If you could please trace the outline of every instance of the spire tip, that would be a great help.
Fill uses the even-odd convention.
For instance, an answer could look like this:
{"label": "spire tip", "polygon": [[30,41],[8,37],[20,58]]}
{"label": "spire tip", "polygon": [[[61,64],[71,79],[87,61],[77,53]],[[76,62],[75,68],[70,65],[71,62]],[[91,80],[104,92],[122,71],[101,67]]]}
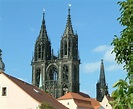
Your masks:
{"label": "spire tip", "polygon": [[71,7],[71,4],[68,4],[69,8]]}
{"label": "spire tip", "polygon": [[45,13],[45,9],[43,9],[43,13]]}
{"label": "spire tip", "polygon": [[70,10],[71,4],[68,4],[68,15],[70,15]]}
{"label": "spire tip", "polygon": [[44,20],[45,10],[45,9],[43,9],[43,18]]}

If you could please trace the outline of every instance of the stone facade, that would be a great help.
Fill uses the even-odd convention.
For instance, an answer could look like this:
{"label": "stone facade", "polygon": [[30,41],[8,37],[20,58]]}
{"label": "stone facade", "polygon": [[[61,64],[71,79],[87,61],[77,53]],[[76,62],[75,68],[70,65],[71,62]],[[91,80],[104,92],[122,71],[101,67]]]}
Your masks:
{"label": "stone facade", "polygon": [[32,84],[42,89],[52,95],[56,98],[60,97],[69,91],[72,92],[79,92],[79,68],[80,60],[78,54],[78,35],[73,32],[72,24],[71,21],[70,8],[69,6],[68,13],[66,27],[64,33],[61,38],[60,47],[60,51],[57,57],[53,53],[53,49],[51,49],[51,43],[48,37],[45,23],[44,14],[43,12],[43,16],[42,23],[40,33],[37,39],[35,44],[34,55],[31,63],[32,67]]}

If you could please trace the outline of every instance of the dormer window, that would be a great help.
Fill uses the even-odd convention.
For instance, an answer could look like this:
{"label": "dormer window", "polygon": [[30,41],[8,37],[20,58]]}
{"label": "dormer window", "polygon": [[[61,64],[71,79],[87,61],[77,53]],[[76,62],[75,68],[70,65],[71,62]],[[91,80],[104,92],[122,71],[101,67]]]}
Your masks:
{"label": "dormer window", "polygon": [[6,87],[2,87],[2,96],[7,96],[7,88]]}

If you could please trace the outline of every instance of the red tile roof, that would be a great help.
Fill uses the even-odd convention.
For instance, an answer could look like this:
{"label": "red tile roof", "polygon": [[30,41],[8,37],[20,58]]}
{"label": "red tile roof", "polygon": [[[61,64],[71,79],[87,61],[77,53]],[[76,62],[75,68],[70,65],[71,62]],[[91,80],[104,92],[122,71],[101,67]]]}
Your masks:
{"label": "red tile roof", "polygon": [[2,72],[0,72],[0,74],[3,74],[12,81],[24,91],[34,99],[38,101],[40,103],[44,102],[48,103],[52,106],[58,109],[69,109],[60,103],[54,98],[48,94],[41,90],[37,87],[25,82],[14,77]]}
{"label": "red tile roof", "polygon": [[77,93],[84,97],[89,98],[91,97],[89,95],[82,92]]}
{"label": "red tile roof", "polygon": [[77,105],[77,106],[81,107],[85,107],[89,109],[97,109],[101,106],[100,103],[93,98],[92,98],[78,94],[79,93],[68,92],[70,93],[68,93],[63,96],[59,98],[58,99],[58,100],[62,100],[73,99]]}

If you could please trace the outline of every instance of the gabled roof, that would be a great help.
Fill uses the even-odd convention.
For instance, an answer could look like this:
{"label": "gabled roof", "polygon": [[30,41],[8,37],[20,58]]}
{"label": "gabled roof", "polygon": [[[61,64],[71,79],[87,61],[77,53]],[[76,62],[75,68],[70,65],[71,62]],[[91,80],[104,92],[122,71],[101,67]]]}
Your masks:
{"label": "gabled roof", "polygon": [[41,90],[37,87],[25,82],[14,77],[2,72],[0,72],[0,74],[3,74],[4,75],[13,82],[24,91],[35,100],[40,103],[44,102],[48,103],[52,106],[58,109],[69,109],[60,103],[54,98],[48,94]]}
{"label": "gabled roof", "polygon": [[68,92],[70,93],[67,93],[63,96],[59,98],[58,99],[58,100],[71,99],[75,99],[84,100],[88,100],[88,98],[81,95],[77,93],[72,92]]}
{"label": "gabled roof", "polygon": [[99,109],[97,108],[101,107],[100,103],[93,98],[87,97],[87,94],[85,97],[85,94],[82,94],[78,93],[80,94],[76,93],[70,92],[68,93],[63,96],[59,98],[58,99],[58,100],[62,100],[73,99],[77,106],[81,107],[85,107],[89,109]]}
{"label": "gabled roof", "polygon": [[108,101],[113,101],[115,99],[112,97],[109,96],[111,95],[105,95],[105,97],[106,97]]}

